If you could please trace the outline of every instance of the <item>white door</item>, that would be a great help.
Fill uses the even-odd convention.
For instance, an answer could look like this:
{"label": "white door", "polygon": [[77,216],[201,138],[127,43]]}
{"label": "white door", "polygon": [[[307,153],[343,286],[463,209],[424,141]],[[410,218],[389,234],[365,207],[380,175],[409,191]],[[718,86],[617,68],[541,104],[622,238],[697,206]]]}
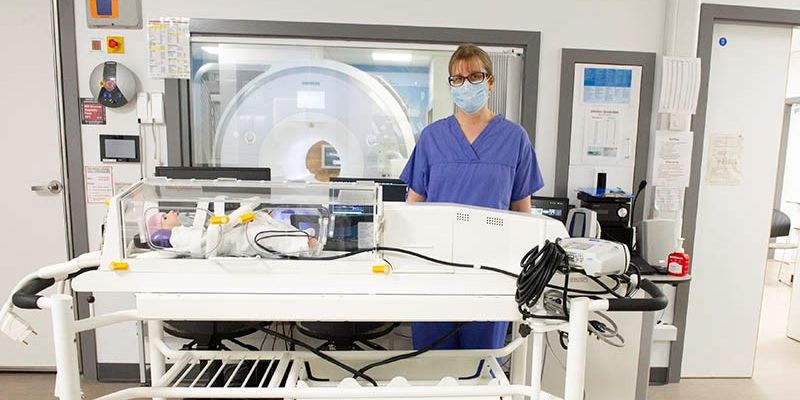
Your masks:
{"label": "white door", "polygon": [[[57,99],[51,0],[4,0],[0,17],[0,54],[5,55],[0,67],[0,119],[2,123],[3,143],[0,147],[0,168],[3,188],[0,199],[3,227],[0,231],[0,245],[3,257],[0,284],[0,297],[4,299],[23,276],[45,265],[65,261],[67,257],[66,229],[63,191],[52,193],[47,190],[36,192],[31,190],[32,186],[45,186],[51,181],[62,182],[61,153]],[[20,315],[34,326],[38,334],[29,340],[29,347],[13,342],[4,336],[0,336],[0,369],[52,369],[54,365],[53,345],[48,311],[19,311]]]}
{"label": "white door", "polygon": [[[708,106],[706,120],[703,163],[700,173],[701,180],[698,204],[692,271],[682,372],[685,377],[752,377],[758,333],[759,320],[782,126],[792,30],[788,27],[749,25],[717,24],[714,29],[714,38],[710,69]],[[742,135],[741,180],[729,186],[710,185],[709,174],[711,143],[722,135]]]}

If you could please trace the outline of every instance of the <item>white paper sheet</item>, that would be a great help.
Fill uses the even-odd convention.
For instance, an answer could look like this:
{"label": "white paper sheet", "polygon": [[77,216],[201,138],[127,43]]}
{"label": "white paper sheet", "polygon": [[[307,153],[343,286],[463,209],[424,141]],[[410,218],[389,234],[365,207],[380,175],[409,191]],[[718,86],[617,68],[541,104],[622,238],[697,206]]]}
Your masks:
{"label": "white paper sheet", "polygon": [[741,184],[742,180],[742,161],[744,145],[742,136],[735,134],[717,134],[712,136],[709,146],[707,160],[706,183],[710,185],[719,186],[737,186]]}
{"label": "white paper sheet", "polygon": [[657,211],[680,211],[682,207],[684,191],[683,187],[656,186],[655,189],[655,199],[654,206]]}
{"label": "white paper sheet", "polygon": [[592,161],[601,158],[615,160],[628,154],[620,154],[621,141],[620,122],[620,111],[616,110],[596,109],[588,108],[586,114],[584,128],[584,140],[585,146],[584,161]]}
{"label": "white paper sheet", "polygon": [[105,203],[106,199],[113,197],[114,193],[113,170],[112,166],[85,166],[85,183],[86,201],[90,204],[100,204]]}
{"label": "white paper sheet", "polygon": [[691,168],[691,161],[693,134],[688,132],[657,131],[655,136],[654,153],[654,165],[651,178],[651,182],[654,186],[687,187],[689,183]]}
{"label": "white paper sheet", "polygon": [[190,43],[189,18],[160,18],[148,20],[147,24],[149,51],[149,69],[151,78],[162,78],[189,79],[191,74],[190,57]]}

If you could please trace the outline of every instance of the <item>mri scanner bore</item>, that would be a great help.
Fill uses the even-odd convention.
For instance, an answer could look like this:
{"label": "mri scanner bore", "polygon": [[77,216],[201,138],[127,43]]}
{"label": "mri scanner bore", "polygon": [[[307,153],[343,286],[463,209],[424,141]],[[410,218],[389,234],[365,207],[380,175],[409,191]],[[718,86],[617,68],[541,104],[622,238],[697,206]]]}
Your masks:
{"label": "mri scanner bore", "polygon": [[[349,47],[239,43],[193,43],[193,77],[191,87],[193,165],[233,167],[271,167],[273,181],[323,181],[339,176],[390,178],[399,176],[423,127],[452,113],[453,107],[447,84],[447,62],[452,51],[443,49],[409,50],[389,50]],[[506,60],[503,72],[513,76],[522,66],[521,58],[512,51],[497,50],[492,56]],[[500,111],[518,115],[519,95],[502,91]]]}

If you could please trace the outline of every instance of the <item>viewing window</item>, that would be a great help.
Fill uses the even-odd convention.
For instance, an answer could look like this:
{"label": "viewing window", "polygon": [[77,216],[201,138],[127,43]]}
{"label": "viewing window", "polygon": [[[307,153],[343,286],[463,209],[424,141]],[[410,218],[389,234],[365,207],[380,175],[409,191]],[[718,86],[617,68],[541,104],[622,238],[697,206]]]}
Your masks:
{"label": "viewing window", "polygon": [[[448,62],[456,46],[329,41],[248,39],[192,36],[192,75],[190,94],[192,165],[197,166],[258,166],[271,168],[273,180],[327,181],[331,177],[398,177],[423,128],[432,122],[450,115],[454,112],[448,80]],[[520,122],[523,60],[521,49],[485,47],[493,60],[496,85],[490,100],[491,109],[512,121]]]}

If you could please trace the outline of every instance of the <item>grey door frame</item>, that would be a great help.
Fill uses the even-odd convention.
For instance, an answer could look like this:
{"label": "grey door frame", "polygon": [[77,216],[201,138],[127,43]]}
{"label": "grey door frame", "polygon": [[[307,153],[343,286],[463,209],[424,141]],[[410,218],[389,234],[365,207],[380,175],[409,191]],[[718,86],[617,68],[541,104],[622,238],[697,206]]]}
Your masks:
{"label": "grey door frame", "polygon": [[[63,99],[63,122],[65,137],[63,154],[65,169],[64,173],[67,198],[67,212],[70,223],[68,235],[71,243],[68,256],[72,257],[89,252],[87,216],[87,207],[85,200],[83,149],[79,103],[80,97],[78,73],[75,15],[75,0],[60,0],[55,3],[58,9],[54,10],[58,29],[58,44],[60,51],[61,88]],[[78,334],[82,373],[87,379],[96,380],[98,374],[96,360],[96,340],[94,331],[85,331]],[[78,317],[82,318],[89,316],[89,299],[92,293],[77,293],[75,297],[75,306]]]}
{"label": "grey door frame", "polygon": [[[531,142],[535,144],[537,112],[540,48],[540,32],[524,31],[405,26],[269,21],[206,19],[191,19],[190,24],[190,35],[237,37],[332,40],[434,44],[447,44],[472,43],[476,45],[523,48],[524,58],[522,92],[522,113],[521,124],[528,132]],[[189,117],[189,82],[184,80],[165,79],[165,98],[168,153],[167,160],[169,166],[193,166]]]}
{"label": "grey door frame", "polygon": [[[697,55],[701,60],[701,85],[698,100],[698,108],[691,125],[694,136],[690,183],[686,191],[683,218],[683,236],[685,240],[685,247],[691,254],[695,254],[695,235],[697,220],[697,206],[699,197],[700,179],[704,151],[706,116],[707,116],[711,59],[714,41],[714,25],[719,22],[768,25],[793,26],[800,26],[800,10],[721,5],[711,4],[703,4],[701,8]],[[784,167],[780,164],[779,171]]]}
{"label": "grey door frame", "polygon": [[[783,189],[783,185],[785,174],[786,163],[791,124],[793,105],[800,105],[800,97],[795,97],[791,98],[787,98],[785,102],[781,138],[778,169],[777,173],[775,195],[773,208],[780,209],[782,201]],[[770,257],[774,255],[774,250],[770,250]]]}
{"label": "grey door frame", "polygon": [[[600,64],[630,66],[642,66],[642,71],[639,112],[638,118],[636,151],[632,187],[636,189],[636,183],[646,178],[648,164],[650,135],[656,61],[656,54],[644,52],[610,51],[577,49],[562,49],[557,147],[554,192],[556,196],[568,197],[568,186],[571,140],[575,63]],[[631,218],[635,214],[632,209]]]}

